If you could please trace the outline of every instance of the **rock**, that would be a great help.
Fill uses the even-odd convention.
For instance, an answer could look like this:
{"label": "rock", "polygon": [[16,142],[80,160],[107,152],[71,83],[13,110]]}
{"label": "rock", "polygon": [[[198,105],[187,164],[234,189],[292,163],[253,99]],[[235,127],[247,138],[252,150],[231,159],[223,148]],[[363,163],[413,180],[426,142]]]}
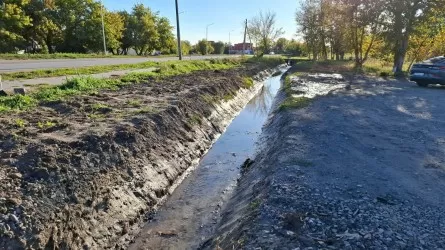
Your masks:
{"label": "rock", "polygon": [[19,223],[19,219],[14,214],[10,214],[9,217],[10,220],[17,224]]}
{"label": "rock", "polygon": [[176,236],[179,234],[174,230],[168,230],[164,231],[158,231],[157,234],[162,237],[171,237]]}
{"label": "rock", "polygon": [[22,202],[20,198],[12,197],[11,198],[7,198],[6,201],[8,203],[14,206],[18,206],[22,204]]}
{"label": "rock", "polygon": [[9,95],[3,90],[0,90],[0,97],[5,97]]}
{"label": "rock", "polygon": [[26,91],[25,88],[15,88],[13,89],[14,93],[14,94],[19,95],[26,95]]}
{"label": "rock", "polygon": [[22,178],[22,174],[17,172],[18,173],[13,173],[9,174],[9,177],[13,179],[21,179]]}

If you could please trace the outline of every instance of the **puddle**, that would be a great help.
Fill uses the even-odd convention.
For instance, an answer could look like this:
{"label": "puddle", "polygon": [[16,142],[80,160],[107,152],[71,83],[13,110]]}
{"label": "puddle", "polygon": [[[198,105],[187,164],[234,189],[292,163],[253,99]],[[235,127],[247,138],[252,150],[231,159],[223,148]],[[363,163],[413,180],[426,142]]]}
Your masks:
{"label": "puddle", "polygon": [[344,81],[343,75],[338,74],[308,74],[305,78],[295,77],[291,77],[292,85],[292,91],[299,94],[292,95],[295,97],[301,97],[314,98],[318,96],[322,96],[326,95],[335,90],[343,89],[348,85]]}
{"label": "puddle", "polygon": [[195,249],[211,235],[217,223],[221,206],[228,200],[236,185],[236,181],[240,173],[240,167],[247,158],[253,158],[258,138],[261,133],[263,125],[266,121],[274,99],[281,85],[280,76],[276,76],[266,81],[260,94],[253,98],[243,111],[234,120],[223,135],[215,143],[208,153],[204,156],[196,170],[176,189],[156,214],[151,222],[146,225],[129,249]]}

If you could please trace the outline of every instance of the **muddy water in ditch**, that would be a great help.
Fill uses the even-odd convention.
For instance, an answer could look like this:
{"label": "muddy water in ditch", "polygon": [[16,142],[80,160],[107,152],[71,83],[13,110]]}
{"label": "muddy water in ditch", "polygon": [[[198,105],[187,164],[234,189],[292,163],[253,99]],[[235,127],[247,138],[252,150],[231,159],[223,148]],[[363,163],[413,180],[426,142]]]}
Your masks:
{"label": "muddy water in ditch", "polygon": [[146,225],[129,249],[195,249],[211,235],[219,217],[220,208],[230,196],[235,186],[240,173],[240,167],[247,158],[253,158],[257,141],[272,105],[273,100],[280,87],[280,75],[265,81],[262,91],[254,97],[241,113],[234,120],[223,135],[219,138],[210,150],[203,158],[194,172],[188,177],[183,182],[172,194],[150,222]]}

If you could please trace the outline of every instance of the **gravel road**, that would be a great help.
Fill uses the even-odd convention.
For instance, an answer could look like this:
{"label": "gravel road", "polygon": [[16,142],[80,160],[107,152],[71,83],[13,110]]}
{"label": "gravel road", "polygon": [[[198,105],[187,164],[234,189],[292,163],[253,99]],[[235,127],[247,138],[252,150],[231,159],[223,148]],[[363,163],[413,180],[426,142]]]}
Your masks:
{"label": "gravel road", "polygon": [[[32,60],[0,60],[0,73],[21,72],[26,71],[30,71],[42,69],[71,68],[76,68],[94,66],[112,65],[125,64],[132,64],[145,62],[150,61],[158,62],[178,60],[177,57],[136,57],[132,58],[99,58],[77,59],[66,59]],[[183,60],[201,60],[214,58],[218,58],[231,57],[227,55],[213,55],[211,56],[185,56]]]}
{"label": "gravel road", "polygon": [[265,148],[261,150],[254,163],[240,181],[237,194],[227,206],[218,235],[214,238],[213,245],[226,249],[233,247],[250,249],[445,249],[445,128],[445,87],[420,88],[405,81],[375,79],[360,76],[348,81],[335,80],[331,78],[307,79],[294,79],[293,88],[302,91],[301,85],[312,81],[322,85],[351,85],[323,96],[317,96],[307,108],[290,110],[274,114],[264,131]]}

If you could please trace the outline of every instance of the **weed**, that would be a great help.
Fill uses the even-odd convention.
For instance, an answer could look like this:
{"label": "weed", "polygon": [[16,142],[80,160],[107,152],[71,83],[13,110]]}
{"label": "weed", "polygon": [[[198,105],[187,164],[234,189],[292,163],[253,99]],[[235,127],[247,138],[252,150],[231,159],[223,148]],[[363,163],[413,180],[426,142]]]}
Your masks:
{"label": "weed", "polygon": [[109,106],[106,105],[101,103],[97,103],[95,104],[94,104],[90,107],[94,110],[96,110],[109,109]]}
{"label": "weed", "polygon": [[[207,60],[172,62],[165,62],[161,63],[149,62],[141,64],[99,66],[103,68],[85,68],[83,73],[92,73],[97,70],[101,72],[106,69],[112,70],[116,68],[106,68],[108,67],[137,68],[144,68],[156,66],[160,69],[158,72],[149,72],[129,74],[121,78],[109,79],[98,79],[91,77],[76,77],[68,80],[65,84],[58,86],[49,86],[44,88],[40,88],[30,95],[24,96],[19,95],[7,97],[0,97],[0,112],[5,112],[15,110],[26,110],[45,102],[62,100],[68,97],[83,94],[91,94],[98,93],[99,90],[117,90],[123,86],[134,83],[148,80],[146,79],[171,77],[176,75],[187,74],[197,71],[206,70],[223,70],[237,67],[246,61],[250,63],[256,62],[274,66],[281,61],[275,58],[270,58],[266,59],[257,59],[253,60],[249,59],[245,60],[235,59],[215,59],[211,62]],[[253,87],[253,80],[247,77],[243,79],[245,88]],[[57,70],[50,72],[59,72]],[[29,72],[21,73],[28,74]],[[63,75],[67,74],[64,71]]]}
{"label": "weed", "polygon": [[218,98],[215,96],[213,96],[209,94],[205,94],[201,96],[203,97],[202,98],[206,103],[211,104],[212,104],[218,101]]}
{"label": "weed", "polygon": [[249,204],[249,209],[251,210],[255,210],[259,208],[261,204],[261,200],[257,198],[258,199],[256,199]]}
{"label": "weed", "polygon": [[242,79],[243,83],[243,87],[247,89],[252,88],[254,85],[254,80],[250,77],[245,77]]}
{"label": "weed", "polygon": [[234,99],[235,95],[231,93],[224,95],[223,99],[225,100],[223,101],[227,101],[226,102],[231,100]]}
{"label": "weed", "polygon": [[133,107],[140,107],[142,106],[142,102],[139,100],[128,100],[126,104]]}
{"label": "weed", "polygon": [[188,123],[194,126],[195,125],[201,125],[202,123],[202,118],[199,116],[195,114],[193,115],[189,118],[189,122]]}
{"label": "weed", "polygon": [[25,120],[21,119],[16,119],[15,122],[16,127],[21,128],[25,128],[27,123]]}
{"label": "weed", "polygon": [[92,120],[101,120],[105,118],[106,117],[102,114],[89,114],[86,116]]}
{"label": "weed", "polygon": [[289,109],[298,109],[306,107],[311,103],[311,99],[306,97],[291,97],[293,96],[289,97],[279,106],[280,111],[283,111]]}
{"label": "weed", "polygon": [[57,124],[51,121],[41,122],[39,121],[37,125],[39,129],[46,129],[51,128],[57,125]]}

